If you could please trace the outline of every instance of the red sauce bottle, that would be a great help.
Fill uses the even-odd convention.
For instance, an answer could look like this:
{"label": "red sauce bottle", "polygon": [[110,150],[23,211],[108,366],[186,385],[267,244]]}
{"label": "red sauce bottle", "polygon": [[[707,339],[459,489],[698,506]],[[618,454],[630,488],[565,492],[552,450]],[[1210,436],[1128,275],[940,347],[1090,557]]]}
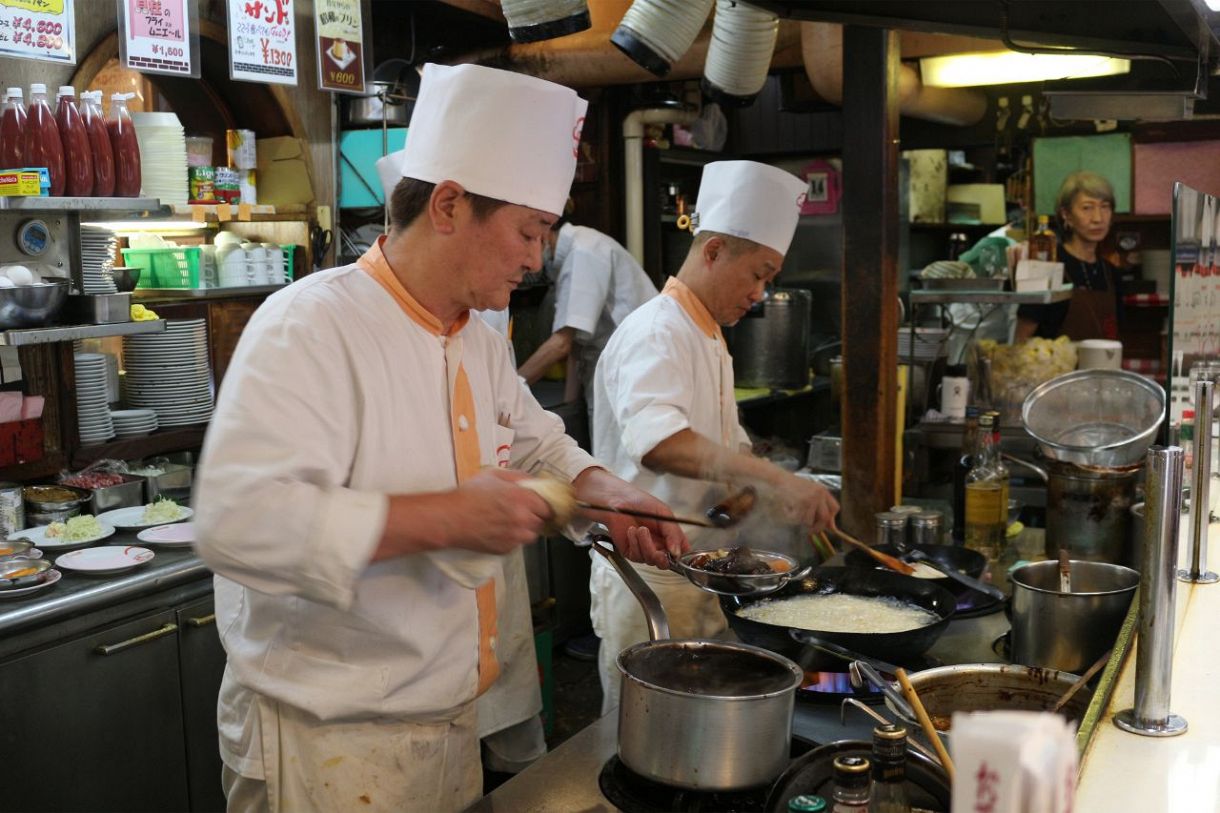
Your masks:
{"label": "red sauce bottle", "polygon": [[72,197],[87,197],[92,195],[94,186],[94,175],[92,155],[88,134],[76,104],[74,87],[69,86],[60,86],[57,100],[56,119],[63,146],[66,181],[65,186],[66,195]]}
{"label": "red sauce bottle", "polygon": [[27,117],[21,88],[8,88],[5,103],[0,113],[0,169],[17,169],[23,167],[23,141],[22,134]]}
{"label": "red sauce bottle", "polygon": [[107,125],[114,157],[115,169],[115,187],[114,194],[119,197],[138,197],[141,189],[141,173],[140,150],[133,122],[127,109],[126,100],[135,94],[114,93],[111,97],[111,104]]}
{"label": "red sauce bottle", "polygon": [[93,196],[102,197],[114,196],[115,182],[115,166],[110,137],[101,105],[102,91],[92,91],[81,94],[82,103],[81,116],[89,141],[93,163]]}
{"label": "red sauce bottle", "polygon": [[57,124],[47,100],[45,84],[32,84],[31,89],[31,102],[23,135],[23,165],[30,168],[46,167],[50,177],[50,195],[56,197],[64,195],[66,178],[62,144]]}

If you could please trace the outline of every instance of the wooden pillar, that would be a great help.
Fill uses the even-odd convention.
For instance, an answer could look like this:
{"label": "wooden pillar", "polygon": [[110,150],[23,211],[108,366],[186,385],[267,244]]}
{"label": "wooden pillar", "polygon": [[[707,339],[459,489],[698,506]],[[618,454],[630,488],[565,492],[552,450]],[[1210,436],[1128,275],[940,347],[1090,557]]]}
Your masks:
{"label": "wooden pillar", "polygon": [[898,100],[899,44],[895,31],[850,25],[844,28],[843,168],[844,258],[842,289],[844,384],[842,393],[843,527],[861,538],[872,540],[873,514],[895,504],[898,292]]}

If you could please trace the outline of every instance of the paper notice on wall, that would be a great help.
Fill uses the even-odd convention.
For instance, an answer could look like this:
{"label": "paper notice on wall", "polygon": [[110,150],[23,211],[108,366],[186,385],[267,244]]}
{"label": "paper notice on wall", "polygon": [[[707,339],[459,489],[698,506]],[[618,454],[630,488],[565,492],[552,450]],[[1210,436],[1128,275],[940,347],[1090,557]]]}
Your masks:
{"label": "paper notice on wall", "polygon": [[73,0],[0,0],[0,56],[48,61],[71,64],[76,62]]}
{"label": "paper notice on wall", "polygon": [[364,93],[364,24],[360,0],[315,0],[315,38],[319,71],[319,87],[324,90],[354,93]]}
{"label": "paper notice on wall", "polygon": [[235,80],[298,85],[295,19],[295,0],[228,0],[228,21],[230,77]]}
{"label": "paper notice on wall", "polygon": [[122,61],[125,67],[142,72],[198,77],[198,21],[195,0],[119,0],[120,46]]}

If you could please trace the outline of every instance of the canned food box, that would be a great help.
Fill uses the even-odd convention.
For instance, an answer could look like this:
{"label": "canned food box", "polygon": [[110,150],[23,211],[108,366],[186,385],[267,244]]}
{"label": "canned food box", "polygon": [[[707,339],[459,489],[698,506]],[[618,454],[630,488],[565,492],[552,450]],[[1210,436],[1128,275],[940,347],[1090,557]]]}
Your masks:
{"label": "canned food box", "polygon": [[43,194],[42,177],[41,172],[37,169],[7,169],[0,171],[0,196],[39,196]]}
{"label": "canned food box", "polygon": [[241,202],[240,193],[240,171],[231,167],[215,167],[214,194],[217,202],[235,204]]}
{"label": "canned food box", "polygon": [[212,166],[191,166],[188,171],[189,183],[189,199],[191,203],[212,203],[216,202],[215,185],[216,168]]}
{"label": "canned food box", "polygon": [[229,166],[241,169],[257,169],[256,137],[252,130],[240,129],[231,129],[226,131],[226,141]]}

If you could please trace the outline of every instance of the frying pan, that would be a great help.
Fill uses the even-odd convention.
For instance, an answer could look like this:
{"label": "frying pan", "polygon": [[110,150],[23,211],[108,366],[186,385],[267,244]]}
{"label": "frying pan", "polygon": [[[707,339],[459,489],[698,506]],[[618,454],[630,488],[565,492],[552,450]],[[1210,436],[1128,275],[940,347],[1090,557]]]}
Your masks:
{"label": "frying pan", "polygon": [[[910,545],[926,554],[928,558],[938,563],[955,569],[973,578],[980,579],[987,564],[986,556],[975,550],[957,545]],[[847,552],[844,561],[848,566],[857,567],[876,568],[876,562],[861,551],[852,550]],[[926,580],[946,588],[958,596],[970,589],[947,577],[940,577]],[[878,545],[875,550],[897,557],[901,556],[902,552],[892,545]]]}
{"label": "frying pan", "polygon": [[[888,571],[846,567],[824,567],[813,570],[805,579],[793,581],[778,591],[762,598],[734,596],[721,596],[721,605],[730,627],[743,642],[768,649],[791,659],[807,671],[847,671],[847,662],[829,655],[798,639],[808,636],[837,645],[851,651],[902,664],[917,658],[929,649],[945,630],[954,611],[956,599],[952,593],[932,582]],[[738,615],[739,611],[759,601],[775,601],[798,595],[835,593],[872,597],[888,597],[902,600],[936,613],[939,620],[933,624],[913,630],[894,633],[848,633],[798,629],[751,620]]]}

